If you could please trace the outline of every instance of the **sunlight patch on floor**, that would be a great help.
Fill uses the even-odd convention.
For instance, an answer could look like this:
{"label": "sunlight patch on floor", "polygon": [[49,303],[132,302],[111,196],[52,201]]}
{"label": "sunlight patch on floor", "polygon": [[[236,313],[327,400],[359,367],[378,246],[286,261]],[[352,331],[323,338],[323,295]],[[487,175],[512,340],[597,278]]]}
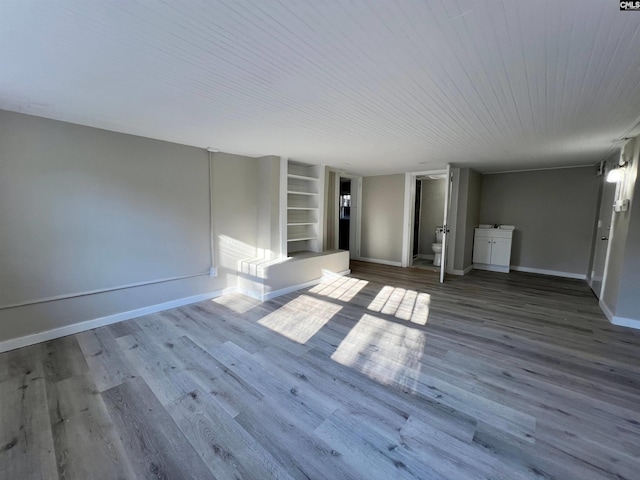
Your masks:
{"label": "sunlight patch on floor", "polygon": [[421,360],[425,347],[425,333],[412,327],[365,314],[351,330],[338,347],[331,357],[335,361],[341,364],[357,370],[377,381],[386,385],[396,385],[415,393],[421,370]]}
{"label": "sunlight patch on floor", "polygon": [[230,294],[212,299],[211,302],[221,305],[237,313],[246,313],[260,303],[259,301],[241,294]]}
{"label": "sunlight patch on floor", "polygon": [[367,307],[368,310],[394,316],[397,318],[421,325],[426,325],[429,313],[430,295],[425,293],[419,293],[415,291],[385,286],[380,291]]}
{"label": "sunlight patch on floor", "polygon": [[329,296],[332,292],[338,288],[350,278],[348,277],[341,277],[334,280],[327,282],[323,282],[311,288],[309,291],[316,294],[325,296]]}
{"label": "sunlight patch on floor", "polygon": [[286,337],[299,343],[304,344],[320,330],[334,315],[340,311],[342,307],[330,302],[305,295],[301,295],[258,321],[259,324],[268,328]]}
{"label": "sunlight patch on floor", "polygon": [[347,302],[353,299],[369,282],[367,281],[349,277],[341,277],[328,283],[322,283],[309,290],[313,293]]}

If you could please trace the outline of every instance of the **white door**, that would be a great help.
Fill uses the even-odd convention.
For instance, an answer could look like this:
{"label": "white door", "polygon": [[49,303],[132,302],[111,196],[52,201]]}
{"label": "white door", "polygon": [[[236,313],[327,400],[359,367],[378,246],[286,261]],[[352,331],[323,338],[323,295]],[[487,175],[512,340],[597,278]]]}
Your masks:
{"label": "white door", "polygon": [[442,249],[440,271],[440,283],[443,283],[445,274],[447,255],[447,242],[449,229],[448,220],[449,206],[451,187],[452,180],[451,177],[451,169],[450,165],[447,165],[446,182],[445,190],[444,209],[443,227],[444,229],[442,243]]}
{"label": "white door", "polygon": [[613,213],[613,206],[615,195],[616,183],[609,183],[605,181],[603,185],[598,222],[595,239],[594,238],[595,246],[593,264],[590,281],[590,285],[595,295],[600,298],[603,284],[606,259]]}

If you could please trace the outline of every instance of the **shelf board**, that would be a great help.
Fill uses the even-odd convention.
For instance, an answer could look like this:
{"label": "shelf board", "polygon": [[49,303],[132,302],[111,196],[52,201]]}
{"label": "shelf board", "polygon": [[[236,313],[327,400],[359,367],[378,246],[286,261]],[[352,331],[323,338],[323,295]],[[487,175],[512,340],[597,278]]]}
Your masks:
{"label": "shelf board", "polygon": [[319,222],[290,222],[292,223],[287,223],[287,226],[302,226],[311,225],[315,225]]}
{"label": "shelf board", "polygon": [[294,174],[290,174],[290,173],[286,176],[289,178],[302,180],[313,181],[318,181],[319,179],[315,177],[300,175]]}
{"label": "shelf board", "polygon": [[288,237],[287,242],[292,242],[310,240],[315,240],[319,237],[315,236],[308,236],[304,237],[295,237],[289,238]]}
{"label": "shelf board", "polygon": [[317,196],[318,194],[319,193],[312,192],[294,191],[290,190],[286,192],[289,194],[300,195]]}
{"label": "shelf board", "polygon": [[318,210],[318,208],[316,207],[292,207],[290,206],[286,208],[289,210]]}

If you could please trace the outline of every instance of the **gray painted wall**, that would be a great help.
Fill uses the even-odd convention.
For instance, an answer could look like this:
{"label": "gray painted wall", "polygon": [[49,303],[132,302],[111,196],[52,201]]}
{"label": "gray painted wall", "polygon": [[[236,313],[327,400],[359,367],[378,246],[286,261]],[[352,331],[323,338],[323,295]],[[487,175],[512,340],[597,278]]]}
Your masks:
{"label": "gray painted wall", "polygon": [[327,167],[325,170],[325,178],[324,199],[325,203],[324,212],[324,216],[325,228],[323,229],[324,241],[323,240],[324,250],[330,250],[337,249],[336,238],[337,234],[336,227],[338,220],[338,202],[339,192],[336,188],[337,176],[337,172],[332,171]]}
{"label": "gray painted wall", "polygon": [[433,255],[432,244],[436,241],[435,236],[435,232],[436,228],[443,225],[446,179],[426,179],[422,181],[422,195],[420,209],[420,234],[418,252],[420,254]]}
{"label": "gray painted wall", "polygon": [[457,182],[453,182],[457,185],[457,189],[452,189],[457,193],[456,212],[455,235],[453,244],[455,252],[453,258],[453,264],[456,271],[461,272],[465,267],[464,263],[466,238],[467,234],[466,229],[466,225],[468,198],[468,190],[469,168],[460,168],[457,172]]}
{"label": "gray painted wall", "polygon": [[629,225],[627,231],[627,239],[624,260],[624,266],[619,284],[618,303],[615,310],[616,316],[640,321],[640,207],[639,203],[640,197],[640,182],[637,181],[638,167],[640,160],[640,137],[636,137],[634,146],[632,159],[635,169],[630,169],[629,189],[630,193],[628,197],[635,202],[629,212]]}
{"label": "gray painted wall", "polygon": [[511,265],[577,274],[587,274],[593,237],[593,223],[596,213],[599,180],[593,167],[585,167],[524,172],[484,175],[482,179],[482,190],[479,223],[516,225],[513,241]]}
{"label": "gray painted wall", "polygon": [[478,172],[468,168],[466,204],[466,209],[464,233],[463,261],[462,270],[472,265],[473,245],[475,230],[479,223],[480,213],[480,207],[482,188],[482,175]]}
{"label": "gray painted wall", "polygon": [[368,177],[363,177],[362,194],[361,246],[360,253],[361,257],[401,263],[402,256],[402,236],[404,197],[404,174],[392,175]]}
{"label": "gray painted wall", "polygon": [[480,197],[482,182],[482,175],[469,168],[453,169],[454,179],[452,187],[452,202],[450,207],[451,211],[455,210],[455,214],[450,216],[450,224],[454,232],[452,245],[454,245],[453,260],[452,264],[456,272],[460,273],[472,265],[472,258],[474,229],[479,222]]}
{"label": "gray painted wall", "polygon": [[640,135],[625,145],[625,158],[629,163],[625,182],[621,187],[622,191],[620,196],[632,200],[628,212],[620,212],[614,213],[610,238],[611,243],[602,301],[615,316],[640,321],[640,184],[637,180],[640,161]]}
{"label": "gray painted wall", "polygon": [[[213,170],[213,188],[214,248],[219,277],[224,281],[224,286],[237,286],[237,279],[238,261],[256,257],[257,251],[259,226],[257,219],[259,212],[258,204],[259,185],[264,179],[259,176],[260,169],[257,159],[223,153],[218,153],[214,155]],[[205,188],[207,182],[205,178]]]}
{"label": "gray painted wall", "polygon": [[451,188],[450,195],[451,196],[449,209],[448,221],[450,226],[447,240],[446,267],[446,273],[451,274],[458,274],[461,272],[456,272],[455,265],[458,252],[456,251],[457,235],[458,224],[457,226],[459,192],[460,168],[456,167],[452,167],[450,170],[452,175],[450,190]]}
{"label": "gray painted wall", "polygon": [[265,156],[257,159],[258,165],[258,175],[260,179],[257,186],[257,205],[258,211],[256,220],[258,227],[257,244],[258,250],[258,255],[267,258],[276,258],[283,254],[281,251],[281,235],[279,214],[280,190],[280,157],[274,156]]}
{"label": "gray painted wall", "polygon": [[[208,157],[205,150],[4,111],[0,112],[0,306],[46,297],[83,292],[169,277],[207,272],[210,260],[209,243]],[[218,278],[205,276],[10,309],[0,309],[0,341],[236,285],[237,259],[255,255],[258,175],[256,159],[217,153],[214,162],[214,208]]]}

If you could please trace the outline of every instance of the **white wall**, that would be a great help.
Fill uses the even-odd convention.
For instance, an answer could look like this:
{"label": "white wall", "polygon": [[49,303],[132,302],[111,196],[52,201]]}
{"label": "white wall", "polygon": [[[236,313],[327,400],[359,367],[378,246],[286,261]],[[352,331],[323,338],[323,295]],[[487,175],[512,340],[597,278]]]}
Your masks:
{"label": "white wall", "polygon": [[620,197],[629,199],[631,203],[628,211],[614,213],[610,238],[610,248],[603,292],[601,300],[607,310],[616,317],[618,323],[633,324],[636,328],[640,328],[640,191],[640,184],[637,180],[640,161],[640,135],[626,144],[624,154],[626,159],[629,163],[625,182],[620,186],[621,190]]}
{"label": "white wall", "polygon": [[365,258],[400,264],[402,257],[402,246],[403,240],[402,235],[404,200],[404,175],[391,175],[368,177],[363,177],[362,195],[361,245],[360,256]]}
{"label": "white wall", "polygon": [[482,179],[482,187],[479,223],[496,224],[513,224],[516,228],[513,239],[511,264],[515,266],[579,275],[587,275],[593,238],[593,226],[596,215],[599,177],[595,174],[595,167],[560,169],[484,175]]}
{"label": "white wall", "polygon": [[[256,159],[217,153],[214,162],[214,208],[217,263],[221,269],[218,279],[206,276],[210,261],[209,242],[208,156],[205,150],[4,111],[0,112],[0,341],[185,297],[219,290],[237,284],[236,266],[238,260],[255,254],[258,179]],[[204,274],[192,278],[13,308],[2,308],[13,304],[57,296],[110,288],[171,277]]]}

